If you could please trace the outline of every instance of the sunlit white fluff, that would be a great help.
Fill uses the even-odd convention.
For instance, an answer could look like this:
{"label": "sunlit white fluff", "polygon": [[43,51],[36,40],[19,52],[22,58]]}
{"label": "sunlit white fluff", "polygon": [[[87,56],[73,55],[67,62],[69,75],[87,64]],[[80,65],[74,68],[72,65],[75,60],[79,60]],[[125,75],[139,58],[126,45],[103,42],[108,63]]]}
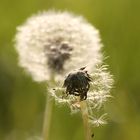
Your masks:
{"label": "sunlit white fluff", "polygon": [[22,25],[17,28],[17,33],[15,39],[15,47],[19,55],[19,65],[32,75],[33,79],[38,82],[43,81],[49,80],[51,75],[52,71],[48,65],[48,58],[46,54],[50,48],[54,46],[57,47],[56,41],[58,40],[62,43],[67,43],[73,49],[70,53],[70,57],[64,64],[64,68],[61,73],[57,73],[57,71],[53,72],[56,79],[60,79],[70,71],[77,69],[86,65],[89,72],[91,72],[94,68],[96,64],[102,61],[102,56],[100,52],[102,46],[100,42],[100,39],[98,30],[90,24],[81,16],[76,16],[72,13],[64,12],[49,11],[47,12],[43,12],[28,18],[26,22]]}

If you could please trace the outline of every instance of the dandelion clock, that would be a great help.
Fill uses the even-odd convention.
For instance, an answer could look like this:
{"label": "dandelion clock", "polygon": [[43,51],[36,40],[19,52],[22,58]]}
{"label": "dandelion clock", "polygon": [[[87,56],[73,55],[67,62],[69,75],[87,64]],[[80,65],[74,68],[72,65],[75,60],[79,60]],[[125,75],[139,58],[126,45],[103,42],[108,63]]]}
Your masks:
{"label": "dandelion clock", "polygon": [[[71,113],[81,112],[83,120],[83,124],[85,129],[85,140],[90,140],[93,135],[90,128],[93,126],[98,126],[106,123],[104,120],[106,114],[103,111],[104,103],[111,97],[110,93],[110,89],[112,88],[113,81],[112,77],[108,71],[107,66],[103,65],[103,56],[101,52],[102,45],[100,39],[99,31],[95,27],[90,24],[81,16],[77,16],[69,12],[51,11],[46,12],[41,12],[28,18],[26,22],[17,28],[17,33],[15,39],[15,47],[18,53],[19,65],[24,68],[25,71],[32,76],[35,81],[40,82],[46,81],[49,86],[47,91],[50,91],[46,94],[48,95],[47,102],[44,125],[43,140],[49,140],[49,136],[51,120],[52,110],[51,111],[52,105],[51,98],[55,99],[56,103],[60,105],[67,105],[71,108]],[[96,117],[98,112],[100,114],[98,118]],[[53,83],[49,82],[53,80]]]}

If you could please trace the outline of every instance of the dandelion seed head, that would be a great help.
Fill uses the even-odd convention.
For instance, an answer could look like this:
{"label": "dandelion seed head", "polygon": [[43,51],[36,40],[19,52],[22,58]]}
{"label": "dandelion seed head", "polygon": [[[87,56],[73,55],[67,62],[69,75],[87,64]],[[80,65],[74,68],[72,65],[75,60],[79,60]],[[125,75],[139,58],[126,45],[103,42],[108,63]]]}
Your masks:
{"label": "dandelion seed head", "polygon": [[102,57],[100,50],[102,46],[100,42],[100,38],[98,30],[87,22],[84,18],[80,16],[76,16],[72,13],[64,12],[49,11],[47,12],[43,12],[38,14],[31,17],[22,25],[17,28],[17,33],[15,39],[15,47],[19,55],[19,65],[24,68],[28,72],[30,73],[35,81],[44,81],[49,80],[52,70],[55,75],[55,79],[60,79],[70,71],[76,69],[83,66],[83,65],[87,66],[88,70],[92,71],[97,63],[101,61]]}
{"label": "dandelion seed head", "polygon": [[[100,65],[96,65],[95,69],[93,71],[89,76],[91,76],[90,80],[91,79],[89,91],[87,93],[87,97],[84,101],[86,102],[87,106],[87,111],[89,114],[89,123],[90,123],[95,126],[106,124],[106,121],[104,121],[104,116],[106,115],[100,115],[103,117],[93,117],[95,112],[98,113],[102,112],[103,109],[105,104],[109,99],[110,98],[112,98],[110,91],[112,87],[113,81],[112,76],[108,71],[106,67],[107,66]],[[72,114],[80,111],[80,98],[77,97],[78,96],[77,92],[78,92],[77,88],[73,88],[73,92],[76,92],[76,94],[66,94],[67,89],[65,87],[59,88],[61,87],[58,83],[58,88],[57,86],[55,91],[54,89],[51,93],[51,96],[55,97],[56,102],[62,105],[63,103],[63,105],[67,104],[70,107],[71,111]],[[81,90],[83,89],[83,85],[82,84]],[[82,81],[83,82],[84,82],[83,78]],[[71,85],[72,84],[68,85],[71,86]],[[66,81],[69,82],[71,81]],[[80,97],[80,93],[79,96]]]}

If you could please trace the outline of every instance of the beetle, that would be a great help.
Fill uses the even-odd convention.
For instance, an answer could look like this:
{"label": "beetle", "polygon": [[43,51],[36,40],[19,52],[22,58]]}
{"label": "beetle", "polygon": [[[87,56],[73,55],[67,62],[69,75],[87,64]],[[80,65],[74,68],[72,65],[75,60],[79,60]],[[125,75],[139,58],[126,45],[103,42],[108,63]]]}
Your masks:
{"label": "beetle", "polygon": [[71,95],[80,96],[80,100],[83,101],[81,100],[86,100],[87,98],[87,92],[89,91],[91,79],[90,75],[86,72],[88,71],[85,71],[85,67],[80,68],[78,71],[77,71],[69,74],[66,78],[64,82],[63,87],[67,88],[66,89],[66,94],[69,95],[69,94]]}

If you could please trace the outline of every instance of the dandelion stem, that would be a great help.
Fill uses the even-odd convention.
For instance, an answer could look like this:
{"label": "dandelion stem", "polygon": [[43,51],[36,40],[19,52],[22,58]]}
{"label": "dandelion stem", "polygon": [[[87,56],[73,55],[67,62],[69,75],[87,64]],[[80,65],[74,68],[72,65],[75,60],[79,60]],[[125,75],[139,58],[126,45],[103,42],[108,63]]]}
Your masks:
{"label": "dandelion stem", "polygon": [[[52,122],[52,117],[54,105],[54,100],[52,99],[50,94],[48,93],[47,95],[46,104],[44,116],[43,129],[43,140],[50,140],[50,133]],[[55,73],[51,73],[50,83],[51,87],[53,85],[55,85],[54,74]]]}
{"label": "dandelion stem", "polygon": [[80,104],[82,116],[84,128],[85,134],[85,140],[91,140],[92,136],[91,138],[91,130],[88,120],[88,113],[86,101],[80,101]]}
{"label": "dandelion stem", "polygon": [[50,131],[52,122],[52,118],[53,110],[54,103],[52,99],[49,98],[51,98],[49,94],[48,93],[47,97],[45,111],[44,117],[43,128],[43,140],[50,140]]}

